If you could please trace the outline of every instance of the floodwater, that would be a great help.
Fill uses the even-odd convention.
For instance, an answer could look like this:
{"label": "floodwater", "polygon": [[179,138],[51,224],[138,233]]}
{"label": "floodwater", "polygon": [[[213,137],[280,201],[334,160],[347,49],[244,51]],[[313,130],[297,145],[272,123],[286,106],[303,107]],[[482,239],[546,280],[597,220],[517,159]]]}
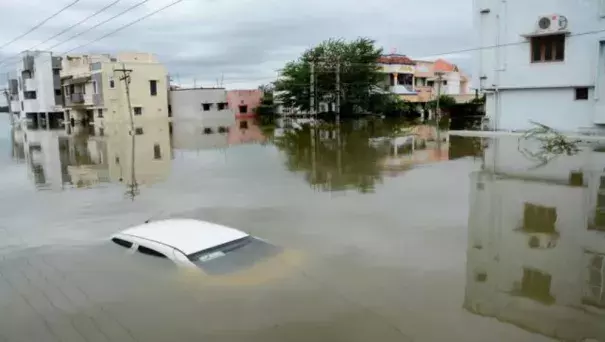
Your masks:
{"label": "floodwater", "polygon": [[[259,127],[251,121],[238,122],[225,133],[204,134],[192,123],[149,122],[141,125],[133,139],[123,124],[109,125],[100,136],[79,132],[20,130],[12,131],[3,117],[0,132],[0,341],[513,341],[605,341],[605,221],[599,212],[605,155],[598,146],[585,146],[577,155],[540,158],[537,144],[519,145],[517,138],[486,139],[453,137],[439,145],[423,127],[413,129],[418,137],[413,149],[405,136],[396,149],[390,144],[392,134],[406,135],[404,125],[371,121],[311,127],[285,123],[275,127]],[[231,274],[216,275],[177,268],[165,260],[127,252],[107,239],[111,234],[139,223],[173,217],[197,218],[238,228],[267,240],[282,248],[279,254]]]}

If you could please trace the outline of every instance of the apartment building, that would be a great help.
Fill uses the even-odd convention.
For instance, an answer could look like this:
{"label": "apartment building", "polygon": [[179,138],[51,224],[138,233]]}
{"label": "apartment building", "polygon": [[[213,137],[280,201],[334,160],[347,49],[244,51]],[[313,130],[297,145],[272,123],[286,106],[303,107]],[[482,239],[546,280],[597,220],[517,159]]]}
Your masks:
{"label": "apartment building", "polygon": [[77,122],[94,127],[95,132],[102,134],[107,123],[130,123],[130,114],[126,85],[123,79],[124,74],[123,69],[128,74],[130,99],[132,110],[132,116],[135,123],[152,120],[163,120],[169,118],[168,103],[168,80],[166,68],[161,64],[153,54],[145,53],[121,53],[114,57],[107,55],[69,55],[64,57],[61,78],[65,100],[65,119],[72,125]]}
{"label": "apartment building", "polygon": [[[179,88],[170,90],[170,103],[173,121],[175,130],[185,129],[190,130],[192,134],[198,135],[203,134],[226,133],[228,129],[235,121],[234,109],[228,103],[227,91],[223,88]],[[178,124],[177,126],[175,122],[184,122],[184,125]],[[179,133],[175,131],[174,135],[178,137]]]}
{"label": "apartment building", "polygon": [[469,79],[457,66],[443,59],[438,59],[434,61],[413,60],[404,55],[392,54],[379,57],[378,63],[381,69],[381,72],[385,74],[385,84],[389,86],[389,91],[400,96],[407,101],[414,102],[425,103],[434,99],[438,91],[438,84],[440,78],[441,80],[441,87],[440,94],[454,97],[459,103],[467,102],[473,98],[475,94],[470,94]]}
{"label": "apartment building", "polygon": [[61,57],[55,56],[50,52],[44,51],[25,51],[21,55],[16,67],[17,77],[9,82],[11,105],[13,112],[19,112],[19,116],[22,121],[26,122],[31,126],[39,128],[48,128],[57,125],[59,120],[63,119],[63,100],[61,92],[60,72],[61,68]]}
{"label": "apartment building", "polygon": [[533,127],[530,121],[539,122],[564,131],[603,131],[605,117],[605,2],[600,0],[568,1],[537,0],[533,1],[515,0],[475,0],[473,11],[476,46],[483,47],[475,52],[474,83],[486,92],[486,113],[494,130],[521,130]]}

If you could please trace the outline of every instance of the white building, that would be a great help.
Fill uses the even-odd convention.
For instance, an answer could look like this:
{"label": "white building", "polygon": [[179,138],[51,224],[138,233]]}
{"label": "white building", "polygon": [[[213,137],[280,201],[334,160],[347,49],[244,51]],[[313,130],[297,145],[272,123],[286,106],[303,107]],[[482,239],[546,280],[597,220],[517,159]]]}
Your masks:
{"label": "white building", "polygon": [[568,1],[558,0],[475,0],[473,13],[477,47],[481,47],[475,54],[474,84],[487,93],[486,109],[492,128],[499,130],[522,130],[531,127],[530,121],[539,122],[564,131],[576,131],[602,129],[605,119],[605,1],[599,0]]}
{"label": "white building", "polygon": [[21,119],[27,120],[35,126],[49,128],[52,121],[57,121],[63,118],[63,99],[61,91],[61,81],[60,77],[61,63],[61,57],[53,56],[51,52],[39,51],[27,51],[22,53],[16,68],[17,74],[18,100],[15,96],[11,102],[12,110],[15,111],[15,107],[19,109]]}
{"label": "white building", "polygon": [[[517,152],[517,137],[495,140],[486,151],[484,169],[471,175],[467,271],[467,279],[464,307],[472,313],[497,319],[529,331],[563,341],[605,341],[605,234],[605,217],[599,208],[605,209],[605,173],[603,169],[605,154],[588,149],[574,156],[562,156],[536,169],[535,163]],[[538,145],[520,147],[536,153]]]}
{"label": "white building", "polygon": [[223,88],[189,88],[185,89],[170,89],[169,100],[173,121],[188,121],[204,134],[209,134],[226,131],[229,127],[235,123],[235,117],[234,110],[229,107],[227,100],[227,91]]}

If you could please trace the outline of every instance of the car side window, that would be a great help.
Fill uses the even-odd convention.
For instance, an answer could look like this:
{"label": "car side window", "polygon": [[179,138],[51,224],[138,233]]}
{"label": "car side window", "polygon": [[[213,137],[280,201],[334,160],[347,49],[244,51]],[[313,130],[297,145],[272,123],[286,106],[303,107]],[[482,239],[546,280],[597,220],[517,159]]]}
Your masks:
{"label": "car side window", "polygon": [[112,241],[113,242],[120,246],[130,249],[133,245],[133,243],[119,238],[113,238]]}
{"label": "car side window", "polygon": [[167,258],[165,255],[159,252],[149,248],[142,246],[139,245],[139,247],[137,249],[138,252],[148,255],[161,258]]}

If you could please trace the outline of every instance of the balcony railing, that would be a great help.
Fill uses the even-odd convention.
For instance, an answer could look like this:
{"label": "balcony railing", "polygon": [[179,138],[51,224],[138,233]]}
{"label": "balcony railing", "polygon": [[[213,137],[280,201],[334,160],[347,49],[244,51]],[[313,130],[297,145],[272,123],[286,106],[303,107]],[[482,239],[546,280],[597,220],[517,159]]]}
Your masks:
{"label": "balcony railing", "polygon": [[81,104],[79,103],[84,103],[85,99],[84,98],[84,94],[80,93],[72,93],[74,94],[70,94],[69,99],[71,103],[76,103]]}

